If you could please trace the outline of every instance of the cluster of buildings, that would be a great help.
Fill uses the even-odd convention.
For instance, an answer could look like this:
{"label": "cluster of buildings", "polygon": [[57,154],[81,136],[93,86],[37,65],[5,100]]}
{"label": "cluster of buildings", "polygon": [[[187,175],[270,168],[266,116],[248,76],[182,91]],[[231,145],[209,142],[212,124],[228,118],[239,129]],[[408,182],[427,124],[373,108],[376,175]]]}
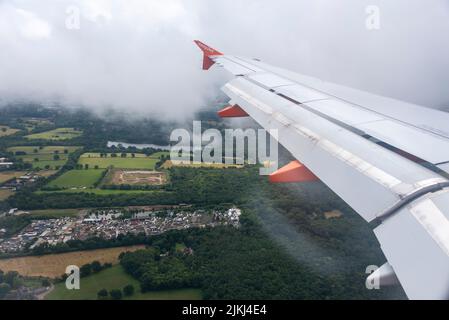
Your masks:
{"label": "cluster of buildings", "polygon": [[228,225],[228,224],[238,228],[240,219],[241,211],[241,210],[237,208],[232,208],[226,211],[213,211],[212,216],[213,214],[213,221],[220,224]]}
{"label": "cluster of buildings", "polygon": [[7,239],[0,239],[0,252],[7,253],[18,252],[27,249],[33,249],[43,244],[54,245],[66,242],[70,240],[84,240],[94,237],[99,237],[105,239],[114,239],[120,235],[133,234],[157,235],[172,229],[183,230],[181,229],[212,227],[220,225],[230,225],[235,227],[239,226],[240,209],[234,208],[225,211],[214,211],[212,215],[199,210],[195,211],[183,211],[175,212],[169,209],[163,212],[157,211],[152,211],[135,213],[131,218],[123,218],[122,212],[115,210],[92,212],[84,217],[68,217],[56,219],[40,220],[35,220],[25,228],[17,234]]}
{"label": "cluster of buildings", "polygon": [[[19,211],[18,208],[12,208],[6,211],[0,212],[0,218],[6,216],[18,215],[26,213],[29,213],[25,211]],[[0,230],[0,234],[1,236],[1,232]]]}
{"label": "cluster of buildings", "polygon": [[18,177],[10,179],[10,180],[3,183],[0,188],[7,189],[17,190],[24,186],[28,184],[31,184],[35,182],[39,179],[39,176],[31,172]]}
{"label": "cluster of buildings", "polygon": [[14,163],[9,161],[7,158],[1,157],[0,160],[0,170],[4,170],[8,169],[13,166]]}
{"label": "cluster of buildings", "polygon": [[22,285],[17,289],[16,290],[12,290],[6,294],[3,298],[3,300],[38,300],[40,296],[41,296],[48,292],[49,288],[47,287],[30,287]]}

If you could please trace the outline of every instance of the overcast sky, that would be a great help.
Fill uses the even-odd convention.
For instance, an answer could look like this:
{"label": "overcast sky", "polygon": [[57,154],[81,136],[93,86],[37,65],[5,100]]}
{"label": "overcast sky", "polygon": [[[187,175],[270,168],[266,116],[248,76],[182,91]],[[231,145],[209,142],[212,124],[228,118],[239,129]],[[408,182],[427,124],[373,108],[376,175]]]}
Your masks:
{"label": "overcast sky", "polygon": [[[206,73],[201,70],[201,54],[191,41],[197,38],[226,53],[259,58],[266,62],[312,76],[432,107],[449,106],[449,40],[449,2],[445,0],[249,0],[239,1],[173,0],[0,0],[0,99],[5,102],[15,99],[27,99],[47,102],[56,101],[69,105],[82,105],[97,109],[112,107],[131,112],[155,112],[173,119],[183,118],[215,97],[218,85],[224,83],[224,71],[219,69]],[[367,5],[378,5],[380,15],[380,30],[367,30]],[[73,29],[73,17],[78,9],[80,14],[80,28]]]}

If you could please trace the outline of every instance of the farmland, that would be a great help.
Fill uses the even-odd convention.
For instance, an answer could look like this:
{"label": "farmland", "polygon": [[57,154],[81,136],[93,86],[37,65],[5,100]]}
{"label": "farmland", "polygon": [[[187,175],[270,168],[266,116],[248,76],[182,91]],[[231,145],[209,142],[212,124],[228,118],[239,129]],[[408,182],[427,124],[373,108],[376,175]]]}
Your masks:
{"label": "farmland", "polygon": [[5,182],[14,178],[17,178],[27,173],[26,171],[2,171],[4,172],[0,172],[0,184],[4,183]]}
{"label": "farmland", "polygon": [[41,177],[45,177],[45,178],[50,176],[56,173],[58,171],[56,170],[48,170],[42,171],[43,170],[35,172],[35,174]]}
{"label": "farmland", "polygon": [[36,153],[41,154],[53,154],[56,152],[60,154],[64,154],[66,149],[68,153],[72,153],[81,147],[75,146],[45,146],[41,147],[33,146],[19,146],[17,147],[11,147],[6,150],[9,152],[17,153],[15,152],[20,151],[27,153],[25,154],[32,154]]}
{"label": "farmland", "polygon": [[19,129],[14,129],[7,126],[0,125],[0,138],[6,136],[12,135],[20,131]]}
{"label": "farmland", "polygon": [[41,276],[55,278],[60,276],[65,273],[65,270],[68,265],[74,265],[81,266],[96,260],[102,263],[110,262],[114,264],[118,263],[118,257],[121,252],[138,250],[143,248],[145,246],[139,245],[133,246],[112,248],[73,252],[57,254],[52,254],[40,256],[31,256],[6,259],[0,259],[0,270],[6,271],[16,271],[25,276]]}
{"label": "farmland", "polygon": [[165,169],[168,169],[174,167],[180,167],[199,168],[203,168],[201,167],[210,168],[220,169],[229,168],[241,168],[245,167],[243,165],[233,164],[216,163],[196,162],[191,162],[191,163],[179,161],[166,160],[161,167]]}
{"label": "farmland", "polygon": [[58,128],[56,129],[39,133],[31,134],[24,137],[31,140],[50,140],[54,141],[63,140],[67,140],[75,138],[81,136],[83,132],[74,128]]}
{"label": "farmland", "polygon": [[[18,178],[27,174],[31,172],[32,171],[3,171],[5,172],[0,172],[0,184],[1,184],[14,178]],[[48,170],[44,170],[46,171],[41,171],[33,172],[33,174],[38,176],[41,177],[46,177],[50,176],[56,172],[57,171]]]}
{"label": "farmland", "polygon": [[126,157],[122,157],[121,154],[116,154],[116,157],[114,157],[109,154],[105,157],[101,157],[100,153],[84,153],[80,158],[78,164],[85,166],[87,165],[89,168],[93,168],[97,167],[101,169],[111,167],[123,169],[143,169],[154,170],[155,166],[158,161],[158,158],[148,157],[143,154],[134,154],[134,158],[131,153],[126,154]]}
{"label": "farmland", "polygon": [[115,289],[123,289],[126,285],[130,284],[134,286],[135,290],[134,294],[130,297],[124,297],[124,299],[139,300],[197,300],[201,299],[201,291],[197,289],[188,289],[166,290],[141,293],[139,282],[125,272],[122,266],[118,265],[106,269],[96,274],[91,275],[81,279],[80,286],[80,290],[67,290],[64,283],[60,283],[56,284],[54,290],[49,293],[45,298],[49,300],[92,300],[97,299],[97,292],[102,289],[106,289],[108,291]]}
{"label": "farmland", "polygon": [[170,152],[166,151],[159,151],[157,152],[156,152],[152,154],[151,153],[151,157],[158,158],[160,158],[164,156],[164,157],[168,157],[170,156]]}
{"label": "farmland", "polygon": [[49,209],[45,210],[33,210],[28,212],[33,216],[52,218],[73,217],[79,215],[81,210],[77,209]]}
{"label": "farmland", "polygon": [[129,171],[131,170],[121,170],[115,169],[111,170],[105,178],[104,184],[123,185],[161,185],[167,182],[167,178],[166,173],[164,172],[137,170]]}
{"label": "farmland", "polygon": [[53,125],[53,123],[51,120],[43,118],[26,118],[25,116],[22,120],[27,130],[27,131],[31,131],[38,127],[44,126]]}
{"label": "farmland", "polygon": [[7,189],[0,189],[0,201],[6,200],[7,199],[14,194],[14,191]]}
{"label": "farmland", "polygon": [[70,146],[65,147],[63,146],[48,146],[44,147],[28,146],[22,146],[18,147],[11,147],[6,150],[15,154],[16,158],[21,159],[25,162],[31,163],[34,169],[38,168],[43,169],[57,169],[63,166],[67,162],[68,156],[80,147]]}
{"label": "farmland", "polygon": [[47,184],[47,187],[66,188],[90,188],[94,187],[95,183],[100,180],[105,170],[98,169],[80,170],[71,170],[66,172],[54,180]]}

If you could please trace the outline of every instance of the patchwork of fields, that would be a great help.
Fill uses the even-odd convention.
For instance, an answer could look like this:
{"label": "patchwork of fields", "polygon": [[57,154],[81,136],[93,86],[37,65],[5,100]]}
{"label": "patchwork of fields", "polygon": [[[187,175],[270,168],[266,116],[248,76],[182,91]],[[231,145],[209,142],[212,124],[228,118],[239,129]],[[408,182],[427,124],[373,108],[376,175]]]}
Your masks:
{"label": "patchwork of fields", "polygon": [[[79,168],[75,170],[70,170],[46,185],[47,191],[41,192],[52,192],[49,188],[61,188],[60,192],[92,192],[96,194],[107,194],[122,193],[125,191],[119,190],[110,190],[94,189],[100,184],[111,184],[118,185],[122,184],[137,185],[160,185],[165,183],[167,178],[165,173],[153,171],[157,162],[163,153],[148,156],[138,153],[119,153],[115,154],[111,153],[85,153],[80,156],[78,163]],[[115,167],[108,173],[103,182],[99,181],[103,178],[105,169]],[[58,190],[53,191],[58,192]]]}
{"label": "patchwork of fields", "polygon": [[134,154],[134,158],[131,153],[126,153],[127,157],[122,157],[120,153],[116,154],[116,157],[112,157],[111,154],[106,154],[106,156],[101,157],[100,153],[84,153],[80,158],[78,163],[83,166],[88,165],[89,168],[95,168],[96,166],[101,169],[111,167],[123,169],[143,169],[154,170],[155,166],[159,159],[151,156],[147,156],[143,154]]}
{"label": "patchwork of fields", "polygon": [[43,147],[29,146],[22,146],[18,147],[11,147],[6,150],[15,154],[17,158],[21,159],[25,162],[31,163],[34,169],[58,169],[64,165],[67,161],[69,155],[81,147],[73,146],[47,146]]}
{"label": "patchwork of fields", "polygon": [[80,251],[57,254],[52,254],[40,256],[30,256],[6,259],[0,259],[0,270],[6,271],[16,271],[25,276],[42,276],[52,278],[58,277],[65,273],[66,267],[69,265],[74,265],[81,266],[96,260],[102,263],[106,263],[106,262],[114,264],[118,263],[118,257],[121,252],[132,251],[144,248],[143,244],[133,246],[110,248],[84,251]]}
{"label": "patchwork of fields", "polygon": [[18,177],[22,176],[28,172],[26,171],[4,171],[0,172],[0,184],[1,184],[14,178],[18,178]]}
{"label": "patchwork of fields", "polygon": [[186,167],[197,168],[206,167],[219,169],[230,168],[241,168],[245,167],[243,165],[233,164],[216,163],[196,162],[186,162],[174,160],[167,160],[162,164],[161,168],[168,169],[174,167]]}
{"label": "patchwork of fields", "polygon": [[23,122],[24,123],[27,130],[28,131],[34,130],[36,128],[42,126],[46,126],[53,125],[53,123],[51,120],[44,118],[30,118],[24,117],[26,118],[22,118]]}
{"label": "patchwork of fields", "polygon": [[117,265],[102,271],[96,274],[81,278],[80,290],[67,290],[64,283],[60,283],[56,284],[54,289],[46,297],[47,300],[92,300],[97,299],[97,294],[99,290],[104,289],[108,291],[115,289],[122,289],[127,285],[131,284],[135,289],[134,295],[127,297],[123,299],[140,300],[200,300],[202,297],[200,289],[188,289],[166,290],[142,293],[140,291],[140,285],[138,281],[124,271],[121,265]]}
{"label": "patchwork of fields", "polygon": [[50,140],[54,141],[63,140],[67,140],[75,138],[81,136],[83,132],[74,128],[59,128],[52,130],[34,134],[31,134],[24,137],[31,140]]}
{"label": "patchwork of fields", "polygon": [[2,137],[12,135],[20,131],[19,129],[10,128],[9,126],[0,125],[0,137]]}
{"label": "patchwork of fields", "polygon": [[[2,184],[14,178],[19,178],[33,171],[3,171],[5,172],[0,172],[0,184]],[[36,175],[40,177],[48,177],[57,172],[53,170],[47,170],[43,171],[36,171],[31,174]]]}
{"label": "patchwork of fields", "polygon": [[90,188],[94,187],[97,182],[103,177],[104,170],[98,169],[92,169],[86,170],[80,169],[82,170],[71,170],[66,172],[54,180],[48,183],[46,187],[69,188]]}
{"label": "patchwork of fields", "polygon": [[33,210],[28,212],[33,216],[45,217],[50,218],[51,218],[74,217],[79,215],[82,210],[78,209],[47,209],[43,210]]}

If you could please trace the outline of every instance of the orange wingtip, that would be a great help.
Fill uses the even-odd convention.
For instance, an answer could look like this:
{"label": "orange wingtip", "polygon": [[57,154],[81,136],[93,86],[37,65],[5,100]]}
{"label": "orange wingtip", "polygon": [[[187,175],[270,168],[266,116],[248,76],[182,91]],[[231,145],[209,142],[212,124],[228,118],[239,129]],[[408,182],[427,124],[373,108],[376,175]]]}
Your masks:
{"label": "orange wingtip", "polygon": [[286,183],[301,182],[305,182],[318,181],[319,179],[308,169],[302,164],[298,161],[293,161],[281,168],[276,171],[269,176],[269,181],[273,183]]}
{"label": "orange wingtip", "polygon": [[205,55],[203,57],[203,65],[202,69],[205,70],[209,70],[215,63],[209,56]]}
{"label": "orange wingtip", "polygon": [[249,116],[240,106],[236,105],[233,105],[226,107],[218,112],[218,115],[223,118],[230,117],[245,117]]}
{"label": "orange wingtip", "polygon": [[222,53],[217,50],[212,48],[198,40],[194,40],[194,41],[197,45],[203,52],[205,56],[209,57],[210,56],[223,55],[223,53]]}

